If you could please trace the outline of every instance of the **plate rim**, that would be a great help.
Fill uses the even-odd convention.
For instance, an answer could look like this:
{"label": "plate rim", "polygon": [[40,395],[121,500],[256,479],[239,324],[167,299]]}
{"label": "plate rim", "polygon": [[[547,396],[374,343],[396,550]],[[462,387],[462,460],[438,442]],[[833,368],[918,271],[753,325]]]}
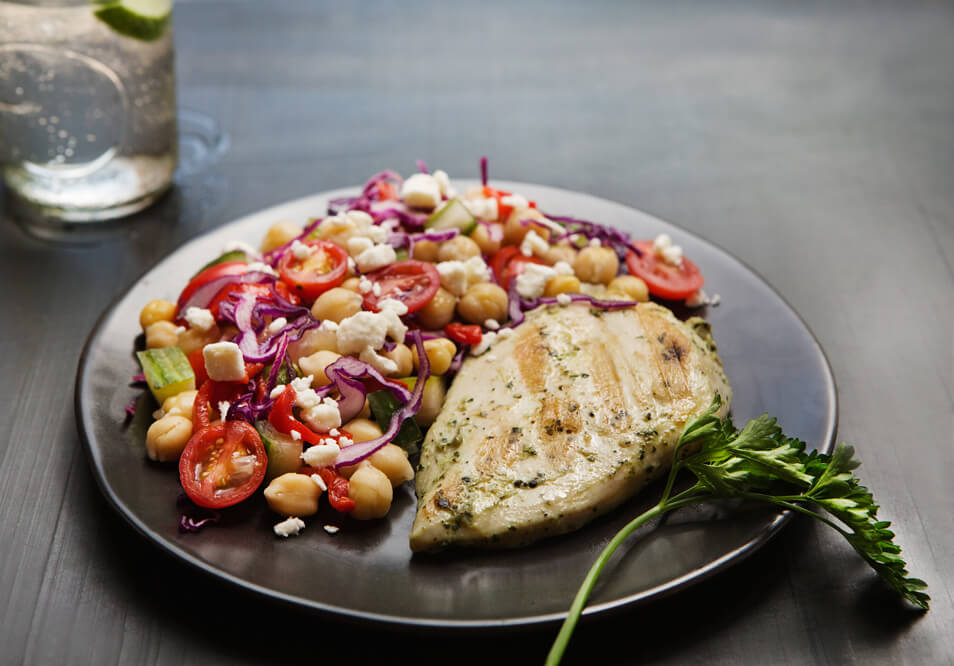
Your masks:
{"label": "plate rim", "polygon": [[[521,629],[538,628],[562,622],[567,616],[568,611],[494,619],[458,619],[413,617],[353,609],[290,594],[248,580],[205,561],[183,549],[148,526],[118,496],[106,480],[105,471],[92,445],[87,427],[86,409],[81,388],[87,375],[92,349],[102,332],[104,322],[144,277],[175,254],[228,227],[240,225],[283,209],[301,207],[312,201],[328,201],[334,198],[355,195],[361,187],[346,187],[314,193],[268,206],[248,213],[200,233],[160,258],[141,273],[110,301],[96,320],[84,343],[77,365],[74,387],[74,416],[82,445],[97,485],[111,507],[142,537],[162,552],[215,579],[235,586],[245,593],[349,622],[372,622],[396,628],[438,628],[462,631],[481,629]],[[776,511],[774,520],[749,540],[702,566],[647,589],[611,600],[587,605],[582,612],[583,617],[606,616],[673,595],[745,560],[771,541],[794,516],[790,510]],[[838,437],[839,405],[836,379],[829,359],[814,333],[797,311],[761,274],[720,245],[700,235],[633,206],[607,198],[566,188],[533,183],[499,180],[500,186],[511,189],[544,189],[622,207],[650,221],[678,229],[682,233],[717,250],[752,274],[792,314],[806,332],[825,369],[825,391],[829,397],[830,411],[826,416],[829,435],[827,441],[817,443],[817,451],[830,454]],[[460,183],[466,185],[476,181],[461,179]]]}

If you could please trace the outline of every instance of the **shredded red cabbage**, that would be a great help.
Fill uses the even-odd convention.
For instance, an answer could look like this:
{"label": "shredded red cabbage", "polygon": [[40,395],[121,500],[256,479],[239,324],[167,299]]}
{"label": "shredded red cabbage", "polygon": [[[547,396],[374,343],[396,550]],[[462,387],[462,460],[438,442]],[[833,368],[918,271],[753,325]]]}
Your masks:
{"label": "shredded red cabbage", "polygon": [[[384,389],[388,390],[401,402],[408,402],[411,398],[411,393],[403,384],[386,378],[371,365],[352,357],[342,356],[326,367],[325,372],[331,383],[315,392],[321,397],[327,395],[336,388],[339,394],[338,407],[343,423],[352,420],[363,409],[368,392]],[[364,381],[368,381],[372,386],[366,386]]]}
{"label": "shredded red cabbage", "polygon": [[136,407],[136,398],[132,398],[128,404],[124,408],[126,415],[126,420],[128,420],[135,417]]}
{"label": "shredded red cabbage", "polygon": [[428,174],[430,173],[424,161],[419,159],[416,162],[417,166],[421,173]]}
{"label": "shredded red cabbage", "polygon": [[568,216],[553,216],[545,214],[548,219],[562,224],[567,229],[564,234],[558,236],[553,240],[561,240],[579,234],[589,239],[597,238],[604,245],[612,247],[620,259],[624,260],[628,251],[632,251],[641,257],[643,252],[632,244],[629,234],[608,226]]}
{"label": "shredded red cabbage", "polygon": [[185,514],[181,514],[179,522],[179,531],[183,533],[196,533],[208,526],[218,522],[221,518],[221,514],[216,511],[212,511],[210,516],[197,520]]}
{"label": "shredded red cabbage", "polygon": [[[430,364],[423,346],[423,341],[420,331],[409,331],[409,335],[413,340],[419,356],[419,372],[414,388],[405,404],[392,414],[388,429],[378,438],[351,445],[341,450],[334,464],[336,468],[353,465],[363,460],[388,443],[397,435],[405,419],[412,417],[420,410],[425,383],[430,375]],[[346,357],[334,361],[337,363]]]}
{"label": "shredded red cabbage", "polygon": [[455,374],[459,371],[466,353],[470,349],[470,345],[464,345],[459,346],[460,347],[453,358],[448,370],[448,373]]}
{"label": "shredded red cabbage", "polygon": [[480,158],[480,165],[481,181],[483,186],[487,186],[488,182],[488,159],[485,155]]}
{"label": "shredded red cabbage", "polygon": [[145,383],[147,379],[143,373],[137,373],[130,378],[130,384]]}
{"label": "shredded red cabbage", "polygon": [[199,287],[177,311],[177,317],[191,307],[207,308],[217,294],[223,289],[231,284],[266,283],[270,284],[275,282],[276,278],[272,275],[259,271],[252,271],[239,275],[228,275],[222,276]]}

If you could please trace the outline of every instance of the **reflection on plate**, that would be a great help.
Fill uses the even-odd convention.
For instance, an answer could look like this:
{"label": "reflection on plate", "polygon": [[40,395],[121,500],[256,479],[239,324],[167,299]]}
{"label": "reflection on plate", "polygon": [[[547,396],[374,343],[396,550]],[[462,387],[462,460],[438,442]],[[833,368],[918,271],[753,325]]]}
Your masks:
{"label": "reflection on plate", "polygon": [[[110,503],[136,529],[157,546],[209,574],[245,588],[313,610],[396,624],[479,628],[561,621],[588,567],[611,536],[634,515],[654,504],[660,488],[655,485],[617,510],[574,533],[513,551],[456,551],[412,557],[406,541],[416,506],[411,487],[399,487],[388,519],[364,524],[331,512],[314,517],[301,536],[283,541],[270,533],[275,519],[261,498],[231,510],[221,524],[197,534],[179,534],[176,501],[179,490],[177,475],[167,466],[150,463],[144,455],[144,437],[154,407],[149,396],[141,395],[136,418],[124,425],[124,406],[139,392],[127,383],[139,370],[132,352],[141,305],[155,297],[174,299],[195,268],[217,255],[228,240],[239,239],[257,244],[270,224],[284,218],[302,223],[325,212],[328,199],[354,193],[346,189],[308,197],[269,209],[222,227],[183,246],[150,270],[108,309],[91,334],[80,363],[76,385],[76,414],[96,480]],[[764,281],[726,252],[673,226],[631,208],[583,194],[519,183],[500,183],[501,187],[522,193],[554,211],[617,226],[645,238],[666,231],[704,271],[709,292],[721,294],[721,305],[700,312],[709,319],[734,393],[733,416],[737,424],[769,411],[788,433],[828,452],[834,443],[837,407],[833,377],[821,349],[801,320]],[[787,521],[788,515],[764,509],[732,511],[716,506],[700,506],[677,512],[638,541],[602,577],[591,598],[588,615],[648,601],[696,582],[760,547]],[[327,522],[344,527],[333,536],[320,529]]]}

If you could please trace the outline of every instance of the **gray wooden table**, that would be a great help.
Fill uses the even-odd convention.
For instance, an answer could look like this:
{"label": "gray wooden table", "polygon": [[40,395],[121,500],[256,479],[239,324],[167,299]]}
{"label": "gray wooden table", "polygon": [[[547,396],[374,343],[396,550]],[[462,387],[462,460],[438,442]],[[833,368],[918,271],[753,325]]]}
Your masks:
{"label": "gray wooden table", "polygon": [[483,2],[479,5],[297,2],[179,2],[176,12],[180,104],[211,114],[231,137],[231,148],[215,166],[179,185],[164,201],[97,245],[67,247],[34,240],[5,216],[0,225],[0,546],[0,662],[42,664],[200,664],[345,660],[349,663],[539,663],[554,634],[546,630],[501,636],[394,633],[332,622],[248,598],[161,555],[111,511],[95,485],[80,445],[72,410],[73,379],[83,339],[104,307],[137,276],[184,241],[248,212],[307,193],[355,184],[384,166],[408,171],[419,157],[456,175],[473,177],[477,156],[488,154],[494,176],[586,191],[644,209],[726,247],[769,281],[807,321],[831,360],[840,393],[839,438],[855,444],[865,464],[860,471],[894,524],[912,571],[930,582],[934,608],[923,616],[899,604],[838,535],[799,519],[753,558],[697,587],[644,609],[581,625],[566,663],[591,663],[609,647],[605,663],[826,664],[954,664],[954,469],[952,357],[954,334],[954,13],[950,3],[715,3],[698,0],[670,3]]}

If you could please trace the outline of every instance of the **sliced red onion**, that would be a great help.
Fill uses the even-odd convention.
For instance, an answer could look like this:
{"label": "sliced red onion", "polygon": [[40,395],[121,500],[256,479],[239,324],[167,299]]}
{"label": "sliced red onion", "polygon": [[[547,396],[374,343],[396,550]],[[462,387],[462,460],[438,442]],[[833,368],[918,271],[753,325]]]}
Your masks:
{"label": "sliced red onion", "polygon": [[424,161],[419,159],[416,162],[418,168],[420,172],[424,174],[428,174],[430,173]]}
{"label": "sliced red onion", "polygon": [[211,511],[211,515],[205,518],[197,520],[187,515],[181,514],[179,522],[179,531],[185,533],[195,533],[200,531],[204,528],[219,521],[221,516],[219,512],[215,511]]}
{"label": "sliced red onion", "polygon": [[273,283],[277,279],[272,275],[259,271],[251,271],[246,273],[237,275],[226,275],[211,281],[199,287],[179,309],[176,316],[178,316],[185,312],[189,307],[207,308],[217,294],[230,284]]}
{"label": "sliced red onion", "polygon": [[488,160],[486,156],[482,156],[480,159],[480,165],[481,181],[483,186],[487,186],[488,182]]}
{"label": "sliced red onion", "polygon": [[137,373],[130,378],[130,384],[145,383],[146,379],[144,373]]}
{"label": "sliced red onion", "polygon": [[510,321],[505,327],[513,328],[523,323],[525,317],[522,306],[522,301],[520,296],[517,292],[516,285],[516,279],[511,279],[508,290],[508,313]]}
{"label": "sliced red onion", "polygon": [[458,350],[453,358],[448,370],[448,373],[455,374],[459,371],[466,353],[468,352],[471,346],[464,344]]}
{"label": "sliced red onion", "polygon": [[503,242],[503,229],[502,225],[485,221],[487,220],[477,219],[478,223],[486,228],[488,235],[488,239],[492,242]]}
{"label": "sliced red onion", "polygon": [[[325,368],[325,372],[331,383],[317,391],[321,396],[326,395],[334,389],[338,390],[340,397],[338,404],[342,422],[350,421],[362,410],[368,393],[373,390],[388,389],[401,403],[410,400],[411,392],[401,383],[385,378],[377,369],[365,362],[349,356],[343,356]],[[368,387],[362,380],[370,380],[374,386]]]}
{"label": "sliced red onion", "polygon": [[379,438],[351,445],[341,450],[335,462],[336,468],[353,465],[368,457],[388,443],[397,435],[405,419],[412,417],[420,410],[425,383],[430,375],[430,364],[423,346],[423,342],[420,332],[415,330],[408,333],[413,340],[417,350],[420,364],[417,380],[408,400],[403,406],[392,414],[388,429]]}
{"label": "sliced red onion", "polygon": [[126,420],[128,420],[135,417],[136,409],[136,398],[132,398],[128,404],[124,408],[126,415]]}

